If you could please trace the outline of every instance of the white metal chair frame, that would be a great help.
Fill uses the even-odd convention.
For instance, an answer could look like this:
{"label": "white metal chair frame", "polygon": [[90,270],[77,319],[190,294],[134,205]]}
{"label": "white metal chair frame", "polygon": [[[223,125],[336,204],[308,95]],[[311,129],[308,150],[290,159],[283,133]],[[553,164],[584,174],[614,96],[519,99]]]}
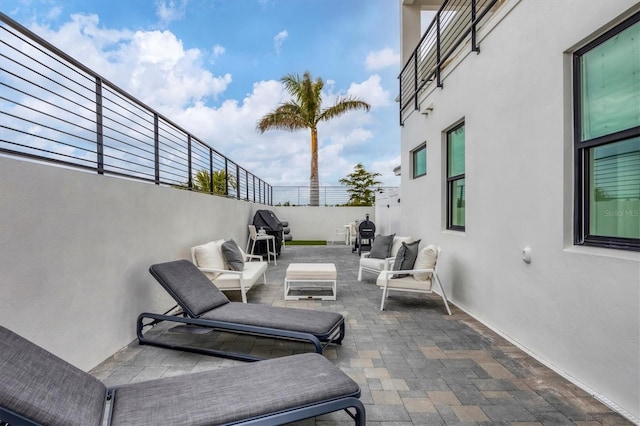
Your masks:
{"label": "white metal chair frame", "polygon": [[[266,241],[267,253],[267,263],[269,263],[272,254],[274,259],[274,264],[277,265],[276,254],[276,245],[275,236],[266,234],[262,235],[258,234],[255,225],[248,225],[249,231],[249,235],[245,251],[253,256],[255,247],[257,241]],[[269,242],[272,242],[273,249],[271,251]],[[249,251],[249,246],[251,243],[251,251]]]}
{"label": "white metal chair frame", "polygon": [[[437,274],[437,267],[440,256],[441,248],[437,247],[437,254],[436,263],[433,269],[425,269],[399,270],[393,271],[391,262],[395,260],[395,258],[389,258],[385,260],[385,266],[384,270],[380,272],[379,279],[384,280],[384,286],[382,286],[383,293],[380,308],[380,310],[384,310],[384,306],[385,300],[388,296],[390,291],[412,292],[425,294],[434,293],[434,287],[438,287],[435,292],[441,295],[447,311],[449,315],[452,315],[447,299],[446,294]],[[394,274],[407,274],[412,275],[418,273],[429,273],[429,271],[432,275],[430,279],[431,283],[428,289],[408,288],[389,286],[389,281],[402,282],[391,278]],[[420,283],[416,279],[415,283]],[[430,280],[426,280],[425,283],[429,281]]]}
{"label": "white metal chair frame", "polygon": [[[239,283],[239,288],[222,288],[221,291],[229,291],[240,290],[243,303],[247,303],[247,293],[253,285],[255,281],[245,282],[244,271],[239,271],[223,269],[205,268],[198,265],[195,252],[197,247],[191,247],[192,262],[201,272],[233,275],[237,276]],[[263,257],[259,255],[251,255],[244,252],[244,259],[246,263],[254,259],[263,262]],[[262,273],[263,283],[265,285],[267,284],[266,275],[266,266],[265,269]],[[215,286],[215,279],[212,280]]]}

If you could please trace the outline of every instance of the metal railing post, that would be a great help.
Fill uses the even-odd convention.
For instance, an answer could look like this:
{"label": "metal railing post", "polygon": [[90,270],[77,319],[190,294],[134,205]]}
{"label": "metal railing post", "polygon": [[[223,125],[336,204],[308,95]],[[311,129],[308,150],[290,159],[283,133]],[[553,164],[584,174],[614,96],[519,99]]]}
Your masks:
{"label": "metal railing post", "polygon": [[193,188],[192,165],[192,143],[191,136],[189,133],[187,136],[187,155],[188,183],[188,188],[191,189]]}
{"label": "metal railing post", "polygon": [[213,151],[211,148],[209,151],[209,173],[210,193],[214,193],[214,178],[213,173],[214,175],[213,166]]}
{"label": "metal railing post", "polygon": [[479,53],[480,51],[479,47],[477,44],[476,21],[476,1],[478,0],[471,0],[471,37],[472,51],[475,52]]}
{"label": "metal railing post", "polygon": [[95,82],[96,108],[96,165],[98,174],[104,174],[104,144],[103,121],[103,109],[102,86],[102,81],[100,77],[96,77]]}
{"label": "metal railing post", "polygon": [[[437,87],[441,88],[443,87],[441,79],[441,32],[440,13],[442,9],[440,9],[436,14],[436,68],[435,72],[436,72]],[[416,98],[418,95],[416,92]]]}
{"label": "metal railing post", "polygon": [[236,163],[236,175],[235,173],[236,179],[236,198],[239,199],[240,199],[240,170],[238,165]]}
{"label": "metal railing post", "polygon": [[158,185],[160,184],[160,164],[159,141],[159,117],[157,113],[154,113],[154,151],[155,173],[155,184]]}

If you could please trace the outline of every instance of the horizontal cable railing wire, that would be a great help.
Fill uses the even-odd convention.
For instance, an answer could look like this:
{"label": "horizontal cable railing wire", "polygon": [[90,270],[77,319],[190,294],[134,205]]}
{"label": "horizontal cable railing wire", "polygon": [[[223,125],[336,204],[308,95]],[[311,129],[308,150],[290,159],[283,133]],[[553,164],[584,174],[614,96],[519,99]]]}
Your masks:
{"label": "horizontal cable railing wire", "polygon": [[[310,186],[273,186],[273,205],[280,206],[306,206],[310,205]],[[347,186],[319,186],[319,193],[320,199],[319,206],[344,206],[349,205],[350,197]],[[375,187],[375,195],[382,194],[392,191],[396,191],[397,187],[382,186],[384,187]]]}
{"label": "horizontal cable railing wire", "polygon": [[442,72],[455,56],[463,44],[470,42],[471,51],[479,52],[476,36],[477,32],[491,15],[499,7],[498,0],[445,0],[402,69],[398,77],[399,81],[399,105],[400,125],[404,124],[404,118],[412,111],[419,110],[419,97],[425,87],[435,81],[436,87],[443,88],[443,79]]}
{"label": "horizontal cable railing wire", "polygon": [[218,152],[207,144],[49,43],[0,12],[0,153],[33,159],[91,171],[224,196],[265,204],[272,204],[272,190],[270,185]]}

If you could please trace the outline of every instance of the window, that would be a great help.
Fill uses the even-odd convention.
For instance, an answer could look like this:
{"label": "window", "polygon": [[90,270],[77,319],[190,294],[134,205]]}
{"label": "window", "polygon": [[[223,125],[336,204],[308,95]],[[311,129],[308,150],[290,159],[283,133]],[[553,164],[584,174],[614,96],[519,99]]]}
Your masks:
{"label": "window", "polygon": [[446,146],[447,152],[447,229],[461,230],[465,230],[465,131],[464,122],[447,132]]}
{"label": "window", "polygon": [[637,14],[579,50],[574,55],[574,113],[575,163],[575,244],[588,245],[640,251],[640,14]]}
{"label": "window", "polygon": [[427,156],[426,142],[424,144],[412,151],[413,177],[414,179],[418,177],[423,176],[427,174],[427,166],[426,162]]}

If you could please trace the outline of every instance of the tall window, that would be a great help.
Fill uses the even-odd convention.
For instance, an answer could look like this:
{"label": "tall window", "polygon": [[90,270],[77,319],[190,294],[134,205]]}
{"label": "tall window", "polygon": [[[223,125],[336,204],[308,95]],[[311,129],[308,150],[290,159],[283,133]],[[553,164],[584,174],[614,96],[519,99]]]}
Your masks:
{"label": "tall window", "polygon": [[574,54],[574,87],[575,181],[575,243],[580,244],[634,250],[640,250],[640,14],[637,14],[581,49]]}
{"label": "tall window", "polygon": [[464,122],[447,133],[447,229],[465,230],[465,131]]}
{"label": "tall window", "polygon": [[414,179],[418,177],[423,176],[427,174],[427,164],[426,162],[427,158],[427,154],[426,143],[412,151],[412,156],[413,170],[412,174]]}

